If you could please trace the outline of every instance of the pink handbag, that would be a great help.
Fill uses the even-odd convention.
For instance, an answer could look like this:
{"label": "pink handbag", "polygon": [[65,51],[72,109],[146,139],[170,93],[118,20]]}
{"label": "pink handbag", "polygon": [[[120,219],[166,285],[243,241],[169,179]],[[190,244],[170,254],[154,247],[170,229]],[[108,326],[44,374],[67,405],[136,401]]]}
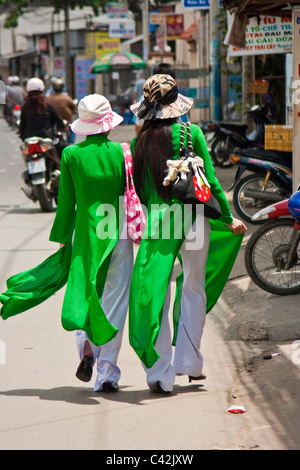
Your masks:
{"label": "pink handbag", "polygon": [[135,244],[140,244],[142,237],[146,224],[146,218],[143,212],[142,206],[139,198],[135,190],[133,180],[132,171],[133,167],[132,156],[129,145],[127,143],[123,143],[122,146],[124,154],[126,174],[126,188],[124,196],[124,202],[125,212],[127,224],[127,231],[129,236]]}

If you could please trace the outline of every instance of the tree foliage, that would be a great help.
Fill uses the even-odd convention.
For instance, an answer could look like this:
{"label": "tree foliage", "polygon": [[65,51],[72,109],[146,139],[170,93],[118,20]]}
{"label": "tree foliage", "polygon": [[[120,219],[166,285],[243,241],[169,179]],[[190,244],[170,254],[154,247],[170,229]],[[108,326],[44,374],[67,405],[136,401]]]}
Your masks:
{"label": "tree foliage", "polygon": [[[5,24],[5,27],[9,28],[12,27],[17,27],[19,17],[30,8],[47,7],[53,7],[56,12],[67,9],[82,8],[88,6],[92,7],[97,16],[100,7],[104,12],[108,0],[0,0],[0,13],[7,13]],[[143,0],[127,0],[128,9],[133,12],[137,19],[141,17],[143,6]],[[169,1],[170,0],[149,0],[150,7],[156,8],[154,7],[160,6]]]}
{"label": "tree foliage", "polygon": [[5,27],[9,28],[12,27],[17,27],[18,23],[18,18],[25,12],[32,8],[45,7],[53,7],[56,13],[57,11],[70,9],[81,8],[88,6],[92,7],[97,16],[99,8],[105,9],[107,1],[105,0],[0,0],[0,13],[5,13],[7,14],[5,23]]}

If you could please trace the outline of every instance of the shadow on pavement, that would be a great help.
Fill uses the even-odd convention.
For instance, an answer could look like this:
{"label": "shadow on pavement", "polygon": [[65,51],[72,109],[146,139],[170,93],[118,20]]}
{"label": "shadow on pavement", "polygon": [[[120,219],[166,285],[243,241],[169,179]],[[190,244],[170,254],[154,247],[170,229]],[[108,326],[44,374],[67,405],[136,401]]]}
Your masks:
{"label": "shadow on pavement", "polygon": [[202,388],[204,385],[193,385],[187,386],[175,386],[173,393],[162,395],[152,393],[148,388],[144,390],[132,390],[126,391],[127,387],[125,386],[121,387],[117,393],[110,394],[106,394],[103,392],[94,392],[91,388],[64,386],[66,387],[58,387],[51,389],[23,389],[9,390],[0,392],[0,396],[27,397],[37,397],[41,400],[52,401],[58,401],[70,403],[77,405],[84,405],[88,406],[93,405],[98,405],[102,404],[99,400],[105,399],[111,401],[131,404],[136,405],[142,405],[142,402],[151,400],[171,398],[180,393],[201,392],[206,390]]}

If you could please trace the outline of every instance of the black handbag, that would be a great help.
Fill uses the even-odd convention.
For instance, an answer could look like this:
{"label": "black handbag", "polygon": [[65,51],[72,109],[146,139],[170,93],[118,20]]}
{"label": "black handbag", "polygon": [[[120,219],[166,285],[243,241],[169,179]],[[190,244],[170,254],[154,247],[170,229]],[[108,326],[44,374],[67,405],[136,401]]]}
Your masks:
{"label": "black handbag", "polygon": [[[180,155],[179,162],[182,162],[178,170],[178,175],[176,180],[170,182],[171,186],[172,196],[183,203],[191,205],[193,210],[195,211],[198,204],[204,205],[204,216],[216,220],[221,217],[221,210],[218,202],[216,198],[211,192],[210,186],[207,180],[205,173],[203,159],[196,155],[193,148],[190,127],[190,123],[182,124],[180,142]],[[187,131],[187,142],[188,146],[184,146],[185,127]]]}

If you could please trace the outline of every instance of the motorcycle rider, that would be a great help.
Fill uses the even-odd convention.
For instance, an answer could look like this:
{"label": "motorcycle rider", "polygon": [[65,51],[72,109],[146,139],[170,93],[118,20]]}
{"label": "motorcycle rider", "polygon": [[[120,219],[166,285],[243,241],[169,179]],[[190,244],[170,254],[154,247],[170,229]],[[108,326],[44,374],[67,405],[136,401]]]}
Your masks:
{"label": "motorcycle rider", "polygon": [[[47,102],[44,92],[45,86],[42,80],[38,78],[32,78],[28,80],[26,87],[27,95],[23,106],[21,112],[19,131],[20,138],[24,141],[30,137],[49,138],[54,142],[56,148],[48,148],[47,153],[48,157],[53,160],[55,169],[53,172],[55,178],[51,177],[52,183],[52,189],[54,192],[58,191],[60,168],[60,159],[63,148],[67,143],[62,144],[60,140],[56,143],[56,130],[65,130],[65,123],[54,107],[54,106]],[[33,189],[30,183],[27,179],[27,171],[22,174],[25,184],[23,190],[30,199],[36,200],[36,195],[33,194]]]}
{"label": "motorcycle rider", "polygon": [[6,90],[6,94],[7,114],[8,122],[10,122],[12,118],[12,111],[14,107],[14,106],[18,105],[21,107],[23,106],[26,93],[24,89],[20,84],[20,79],[17,75],[12,77],[8,77],[10,78],[10,82],[9,86],[7,86]]}
{"label": "motorcycle rider", "polygon": [[[67,93],[63,92],[64,86],[63,80],[57,79],[52,82],[53,93],[47,96],[47,101],[53,105],[56,109],[60,116],[70,125],[73,121],[73,116],[76,112],[76,108],[73,100]],[[70,128],[70,133],[68,139],[69,144],[75,143],[75,135]]]}
{"label": "motorcycle rider", "polygon": [[[32,78],[28,80],[26,88],[27,94],[21,113],[19,132],[20,137],[23,141],[27,138],[36,136],[41,137],[54,139],[55,137],[56,129],[62,131],[66,128],[65,123],[53,105],[47,102],[44,92],[45,86],[42,80],[38,78]],[[66,145],[59,144],[57,148],[60,156],[63,149]]]}

